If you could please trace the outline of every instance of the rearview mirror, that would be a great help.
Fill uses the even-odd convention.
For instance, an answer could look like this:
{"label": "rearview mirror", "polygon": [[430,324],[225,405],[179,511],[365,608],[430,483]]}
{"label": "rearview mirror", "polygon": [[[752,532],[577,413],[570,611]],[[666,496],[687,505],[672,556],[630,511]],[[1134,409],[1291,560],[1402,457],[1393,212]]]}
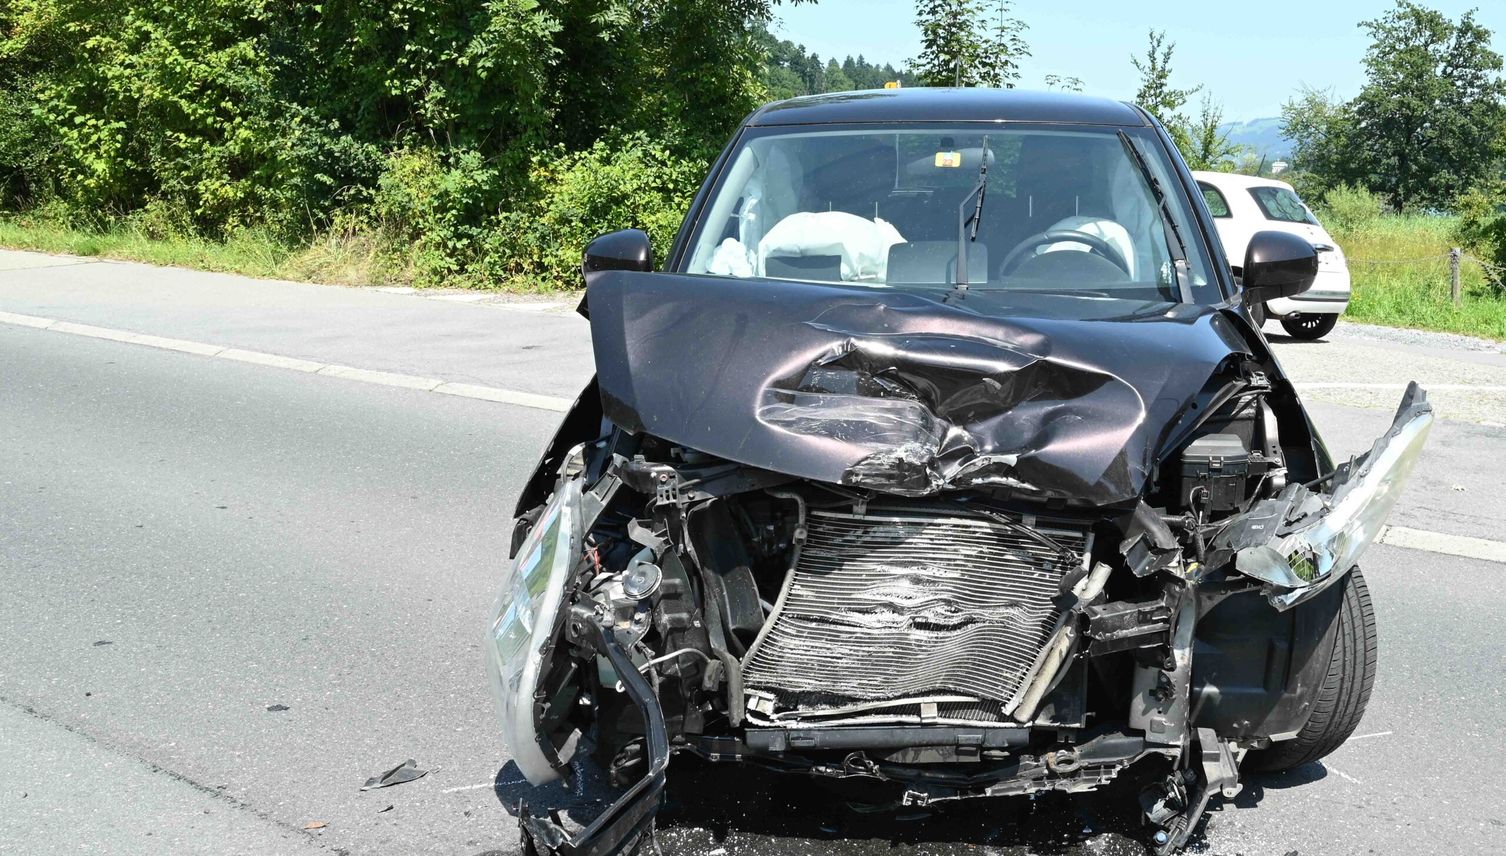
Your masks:
{"label": "rearview mirror", "polygon": [[618,270],[645,272],[652,271],[653,258],[650,238],[643,230],[627,229],[600,236],[589,243],[585,250],[582,266],[583,275],[588,281],[594,273]]}
{"label": "rearview mirror", "polygon": [[1318,252],[1308,241],[1292,233],[1273,231],[1262,231],[1253,235],[1248,245],[1242,274],[1243,298],[1247,305],[1257,305],[1273,299],[1301,294],[1311,288],[1318,271]]}

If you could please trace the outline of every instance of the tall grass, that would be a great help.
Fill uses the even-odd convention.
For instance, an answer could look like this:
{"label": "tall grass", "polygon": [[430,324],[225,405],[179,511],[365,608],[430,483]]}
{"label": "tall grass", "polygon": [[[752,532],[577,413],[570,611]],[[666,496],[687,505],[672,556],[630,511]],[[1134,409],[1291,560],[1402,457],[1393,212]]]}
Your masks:
{"label": "tall grass", "polygon": [[1481,265],[1467,257],[1461,266],[1462,306],[1454,306],[1450,298],[1449,250],[1455,243],[1456,218],[1418,215],[1388,215],[1334,229],[1334,237],[1346,254],[1353,280],[1353,294],[1346,318],[1387,326],[1429,329],[1506,340],[1506,292],[1490,280]]}
{"label": "tall grass", "polygon": [[266,278],[349,285],[367,285],[406,281],[407,271],[369,235],[356,232],[330,232],[302,245],[291,245],[259,230],[238,230],[221,241],[154,230],[129,221],[116,221],[96,226],[71,225],[42,215],[0,216],[0,247],[92,257],[117,259]]}

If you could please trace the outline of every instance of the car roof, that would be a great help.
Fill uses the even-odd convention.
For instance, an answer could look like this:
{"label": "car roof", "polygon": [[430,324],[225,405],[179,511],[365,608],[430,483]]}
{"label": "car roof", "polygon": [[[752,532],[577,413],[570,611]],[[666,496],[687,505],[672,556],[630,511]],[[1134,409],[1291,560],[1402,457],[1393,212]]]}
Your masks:
{"label": "car roof", "polygon": [[1148,126],[1146,115],[1133,105],[1109,99],[1066,93],[980,88],[901,88],[811,95],[768,104],[756,111],[745,124],[756,126],[779,126],[813,124],[928,122],[1007,122],[1084,124],[1116,126]]}
{"label": "car roof", "polygon": [[1208,183],[1226,189],[1232,188],[1273,187],[1292,189],[1290,184],[1278,180],[1232,173],[1209,171],[1193,171],[1192,175],[1196,180]]}

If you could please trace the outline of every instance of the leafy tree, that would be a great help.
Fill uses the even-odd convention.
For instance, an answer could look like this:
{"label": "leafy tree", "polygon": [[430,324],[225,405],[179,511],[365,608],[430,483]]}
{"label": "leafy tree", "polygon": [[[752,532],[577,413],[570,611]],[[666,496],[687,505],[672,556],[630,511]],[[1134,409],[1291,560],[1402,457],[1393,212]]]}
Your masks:
{"label": "leafy tree", "polygon": [[922,85],[1013,88],[1019,79],[1019,60],[1031,55],[1024,37],[1026,24],[1011,15],[1011,0],[995,0],[989,4],[981,0],[918,0],[916,20],[922,34],[922,52],[912,63],[912,71]]}
{"label": "leafy tree", "polygon": [[1368,80],[1358,96],[1350,102],[1339,102],[1326,93],[1304,90],[1283,108],[1283,132],[1295,142],[1294,160],[1313,190],[1322,191],[1350,183],[1380,194],[1392,208],[1449,208],[1465,192],[1499,177],[1506,158],[1506,83],[1502,79],[1503,57],[1490,48],[1491,33],[1468,11],[1456,21],[1408,0],[1400,0],[1389,13],[1360,25],[1373,38],[1364,60]]}
{"label": "leafy tree", "polygon": [[1490,48],[1491,32],[1476,22],[1473,11],[1464,13],[1456,23],[1437,11],[1403,0],[1388,15],[1360,24],[1374,40],[1365,57],[1368,82],[1353,103],[1359,161],[1370,174],[1372,188],[1384,194],[1395,207],[1446,207],[1467,189],[1496,171],[1506,148],[1506,83],[1501,80],[1502,56]]}
{"label": "leafy tree", "polygon": [[1222,129],[1223,119],[1222,107],[1206,94],[1201,101],[1199,113],[1188,130],[1188,147],[1182,151],[1189,167],[1196,170],[1221,170],[1232,171],[1237,166],[1238,160],[1245,147],[1230,142],[1228,131]]}
{"label": "leafy tree", "polygon": [[1083,92],[1085,84],[1081,78],[1074,76],[1067,76],[1056,74],[1047,74],[1044,78],[1044,83],[1048,89],[1079,93]]}
{"label": "leafy tree", "polygon": [[1287,101],[1282,110],[1282,135],[1294,142],[1291,158],[1294,169],[1301,173],[1303,187],[1298,189],[1311,198],[1320,198],[1327,190],[1349,183],[1361,184],[1363,170],[1354,159],[1356,124],[1351,104],[1334,99],[1332,92],[1303,87],[1295,98]]}
{"label": "leafy tree", "polygon": [[1190,128],[1192,124],[1182,111],[1188,100],[1202,89],[1200,85],[1189,89],[1178,89],[1171,85],[1171,60],[1175,46],[1175,42],[1167,42],[1164,31],[1149,30],[1146,58],[1132,57],[1133,66],[1141,74],[1141,82],[1134,101],[1147,109],[1161,121],[1185,157],[1193,149]]}
{"label": "leafy tree", "polygon": [[757,35],[757,43],[767,58],[760,77],[768,98],[774,100],[818,93],[882,88],[889,81],[899,81],[904,85],[915,85],[914,77],[895,69],[891,63],[880,66],[870,63],[863,56],[847,57],[838,65],[834,59],[823,64],[819,56],[788,40],[780,40],[765,30]]}
{"label": "leafy tree", "polygon": [[853,81],[841,65],[840,66],[834,58],[829,61],[825,71],[826,90],[833,92],[849,91],[856,88]]}

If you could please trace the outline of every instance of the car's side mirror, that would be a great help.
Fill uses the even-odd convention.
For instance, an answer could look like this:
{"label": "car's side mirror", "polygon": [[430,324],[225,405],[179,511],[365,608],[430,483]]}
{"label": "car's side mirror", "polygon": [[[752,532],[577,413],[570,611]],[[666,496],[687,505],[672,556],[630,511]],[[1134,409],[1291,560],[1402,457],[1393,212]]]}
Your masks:
{"label": "car's side mirror", "polygon": [[1269,300],[1301,294],[1312,287],[1318,271],[1318,252],[1308,241],[1291,233],[1275,231],[1262,231],[1253,235],[1248,245],[1242,273],[1243,298],[1247,305],[1257,305]]}
{"label": "car's side mirror", "polygon": [[645,272],[652,271],[653,259],[650,238],[643,230],[627,229],[600,236],[589,243],[585,250],[582,266],[582,273],[588,279],[595,273],[618,270]]}

